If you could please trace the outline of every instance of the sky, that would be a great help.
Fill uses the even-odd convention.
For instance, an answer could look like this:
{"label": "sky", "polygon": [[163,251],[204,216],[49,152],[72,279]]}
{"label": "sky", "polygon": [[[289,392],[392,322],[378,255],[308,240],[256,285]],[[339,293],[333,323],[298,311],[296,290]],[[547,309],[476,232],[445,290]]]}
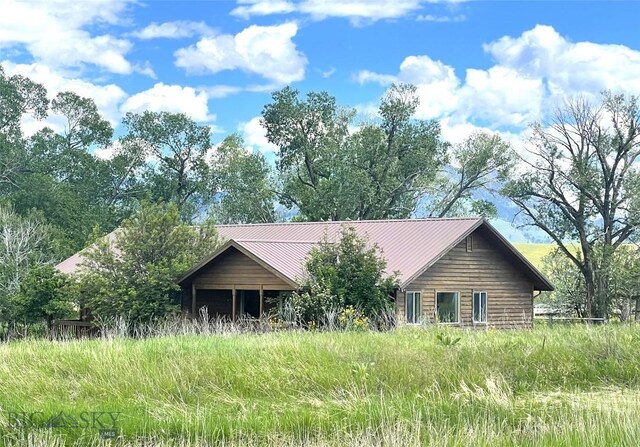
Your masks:
{"label": "sky", "polygon": [[[200,123],[212,126],[214,143],[235,131],[242,135],[248,148],[274,156],[275,148],[267,142],[258,118],[272,91],[290,85],[304,93],[311,91],[327,91],[336,97],[340,105],[358,108],[360,120],[375,118],[377,103],[392,82],[415,83],[421,100],[415,118],[440,120],[445,140],[457,143],[477,129],[498,132],[517,146],[526,136],[528,126],[565,98],[576,94],[595,98],[604,89],[640,94],[640,35],[637,31],[640,3],[620,1],[551,1],[325,0],[149,1],[139,0],[0,0],[0,63],[8,74],[24,74],[45,85],[51,97],[66,89],[94,99],[103,115],[121,132],[120,122],[125,113],[146,110],[184,112]],[[25,119],[25,129],[30,133],[45,125],[61,127],[61,121],[52,116],[44,123]]]}

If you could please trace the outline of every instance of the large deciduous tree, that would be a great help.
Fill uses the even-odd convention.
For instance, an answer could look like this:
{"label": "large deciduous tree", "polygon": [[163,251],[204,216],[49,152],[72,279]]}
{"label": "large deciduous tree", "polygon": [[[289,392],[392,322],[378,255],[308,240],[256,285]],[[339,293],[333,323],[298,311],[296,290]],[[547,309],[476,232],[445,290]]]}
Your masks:
{"label": "large deciduous tree", "polygon": [[93,100],[81,97],[72,92],[62,92],[52,101],[52,111],[63,119],[65,124],[61,134],[48,127],[29,138],[25,147],[26,161],[25,168],[16,181],[10,197],[17,211],[23,214],[34,208],[43,211],[50,223],[64,230],[68,243],[64,255],[69,254],[82,248],[93,228],[97,226],[109,231],[119,222],[108,200],[111,182],[110,161],[100,159],[92,153],[95,149],[110,145],[113,130],[109,122],[101,117]]}
{"label": "large deciduous tree", "polygon": [[21,126],[21,120],[24,115],[28,114],[38,120],[46,117],[49,103],[44,87],[21,75],[7,76],[0,65],[0,192],[14,187],[18,177],[25,169],[26,157]]}
{"label": "large deciduous tree", "polygon": [[276,221],[278,217],[275,207],[276,199],[270,167],[262,154],[249,152],[244,147],[244,142],[237,134],[228,137],[217,147],[212,160],[212,168],[218,180],[218,199],[213,208],[213,213],[217,222],[225,224],[238,223],[267,223]]}
{"label": "large deciduous tree", "polygon": [[278,146],[279,150],[277,168],[282,181],[282,188],[279,192],[280,199],[285,206],[298,208],[302,215],[309,220],[341,219],[341,210],[334,206],[335,201],[339,199],[339,187],[336,187],[336,168],[339,162],[337,156],[343,148],[348,135],[348,127],[353,115],[352,111],[338,108],[335,98],[325,92],[320,93],[312,92],[308,94],[306,100],[300,100],[297,90],[287,87],[273,94],[273,102],[264,106],[262,122],[265,127],[268,140]]}
{"label": "large deciduous tree", "polygon": [[338,108],[335,98],[325,93],[309,93],[305,99],[300,99],[297,90],[286,88],[273,94],[273,102],[265,106],[262,116],[268,139],[279,147],[277,169],[282,185],[278,195],[283,205],[297,208],[304,219],[322,220],[407,218],[423,205],[429,215],[440,216],[491,211],[491,206],[473,197],[475,192],[502,180],[512,164],[512,150],[499,137],[481,133],[476,134],[454,149],[452,160],[449,151],[450,145],[441,140],[439,124],[435,121],[413,119],[419,102],[415,87],[410,85],[393,85],[381,100],[378,119],[357,126],[353,126],[354,110]]}
{"label": "large deciduous tree", "polygon": [[[521,160],[526,169],[506,185],[504,191],[522,211],[529,223],[541,229],[551,237],[565,256],[575,265],[584,279],[586,298],[585,311],[588,316],[606,317],[610,310],[609,280],[613,256],[623,243],[635,234],[639,223],[639,210],[640,176],[636,165],[640,152],[640,111],[637,98],[605,92],[597,105],[581,98],[571,100],[556,109],[548,121],[533,124],[532,149]],[[579,250],[572,249],[571,241],[577,242]]]}
{"label": "large deciduous tree", "polygon": [[141,114],[128,113],[122,122],[128,130],[123,140],[124,145],[138,145],[154,160],[146,164],[148,168],[145,175],[151,197],[155,201],[173,202],[177,205],[183,218],[188,221],[201,214],[208,201],[211,188],[211,171],[206,159],[207,152],[210,148],[210,127],[201,126],[184,114],[176,113],[146,111]]}
{"label": "large deciduous tree", "polygon": [[510,144],[506,142],[498,135],[479,131],[474,133],[459,144],[453,146],[451,152],[451,164],[447,171],[441,174],[430,201],[426,206],[429,216],[444,217],[448,215],[462,215],[466,214],[490,216],[497,216],[497,211],[493,202],[474,197],[475,193],[482,190],[492,193],[498,193],[499,188],[507,181],[514,168],[516,156]]}

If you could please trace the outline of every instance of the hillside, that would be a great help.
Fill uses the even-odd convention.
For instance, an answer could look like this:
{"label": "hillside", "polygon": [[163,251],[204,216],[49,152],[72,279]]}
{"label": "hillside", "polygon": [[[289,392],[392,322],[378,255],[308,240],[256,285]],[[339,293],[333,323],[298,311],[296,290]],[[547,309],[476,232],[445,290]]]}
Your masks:
{"label": "hillside", "polygon": [[512,243],[533,265],[539,269],[543,270],[543,258],[550,253],[556,248],[556,244],[546,243]]}
{"label": "hillside", "polygon": [[[115,339],[60,342],[30,341],[0,344],[0,413],[0,445],[61,445],[65,435],[68,444],[97,445],[98,429],[114,430],[121,440],[111,445],[212,445],[334,446],[493,445],[635,445],[640,437],[637,415],[640,408],[640,358],[637,354],[638,335],[635,327],[599,327],[539,328],[532,331],[488,331],[466,332],[434,328],[403,329],[389,333],[286,333],[170,336],[141,340]],[[28,440],[15,421],[27,421]]]}

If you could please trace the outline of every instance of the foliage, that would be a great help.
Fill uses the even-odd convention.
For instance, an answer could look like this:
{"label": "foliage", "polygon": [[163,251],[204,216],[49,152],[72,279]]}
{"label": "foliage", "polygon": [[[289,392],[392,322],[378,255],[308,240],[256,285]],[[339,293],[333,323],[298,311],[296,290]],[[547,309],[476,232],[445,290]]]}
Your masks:
{"label": "foliage", "polygon": [[351,304],[342,309],[338,317],[339,324],[342,329],[349,330],[361,331],[369,329],[369,319],[365,316],[363,312],[355,308]]}
{"label": "foliage", "polygon": [[[608,291],[612,305],[611,312],[607,317],[615,315],[622,321],[628,320],[636,300],[640,298],[640,259],[638,255],[638,249],[631,245],[627,244],[621,246],[611,257],[607,278],[609,286]],[[574,313],[580,317],[587,317],[586,310],[586,290],[584,277],[577,268],[569,259],[557,249],[544,258],[544,269],[557,290],[545,295],[543,301],[566,313]]]}
{"label": "foliage", "polygon": [[432,202],[427,205],[429,214],[441,217],[448,215],[480,215],[490,217],[497,217],[497,212],[494,204],[488,201],[474,198],[474,193],[480,190],[486,190],[497,194],[498,187],[506,181],[514,170],[516,156],[510,145],[498,136],[482,132],[475,132],[461,143],[453,147],[450,171],[449,175],[442,175],[436,189]]}
{"label": "foliage", "polygon": [[125,220],[120,228],[112,234],[112,239],[105,238],[86,251],[80,279],[80,302],[90,308],[94,317],[103,318],[124,316],[134,321],[148,321],[178,310],[180,288],[175,281],[184,272],[190,268],[200,259],[215,249],[218,243],[214,226],[207,223],[194,228],[181,222],[177,204],[151,204],[143,206],[134,216]]}
{"label": "foliage", "polygon": [[273,181],[270,177],[271,169],[264,157],[259,153],[250,153],[243,147],[244,143],[240,136],[234,134],[224,139],[215,152],[212,163],[212,168],[218,177],[218,188],[221,196],[213,211],[216,221],[223,224],[240,223],[268,223],[276,221],[278,217],[274,206],[276,198],[275,191],[272,185]]}
{"label": "foliage", "polygon": [[21,283],[19,292],[16,297],[15,308],[15,320],[31,323],[43,321],[50,323],[54,319],[78,317],[78,306],[73,302],[72,285],[70,278],[59,272],[51,264],[43,264],[31,269]]}
{"label": "foliage", "polygon": [[454,150],[454,167],[449,166],[449,145],[441,141],[440,126],[436,121],[412,119],[418,105],[416,88],[410,85],[392,85],[381,101],[379,108],[380,119],[354,126],[355,110],[339,108],[334,97],[325,92],[311,92],[302,100],[297,91],[288,87],[273,94],[273,102],[264,107],[262,117],[268,140],[279,147],[277,166],[281,189],[278,193],[281,203],[290,208],[297,208],[305,220],[330,220],[408,218],[423,200],[428,200],[427,210],[430,215],[445,215],[475,212],[491,215],[492,209],[487,203],[473,199],[474,193],[502,180],[512,165],[512,150],[498,137],[485,134],[475,134]]}
{"label": "foliage", "polygon": [[[609,291],[612,296],[613,309],[612,312],[618,316],[621,321],[627,321],[631,315],[632,309],[637,312],[640,308],[638,301],[640,298],[640,254],[637,246],[627,245],[623,245],[615,252],[610,268]],[[640,320],[640,313],[633,316],[635,320]]]}
{"label": "foliage", "polygon": [[332,294],[328,287],[315,282],[310,282],[307,286],[306,290],[300,292],[294,291],[289,299],[293,315],[298,322],[310,327],[316,327],[324,321],[326,316],[336,311],[345,303],[336,295]]}
{"label": "foliage", "polygon": [[45,224],[40,216],[33,215],[27,218],[20,216],[11,207],[0,206],[0,322],[5,322],[11,320],[15,317],[15,294],[19,291],[21,283],[28,275],[31,269],[54,260],[55,247],[53,243],[51,229]]}
{"label": "foliage", "polygon": [[[576,267],[584,278],[586,297],[586,315],[606,318],[611,308],[611,297],[608,284],[613,256],[620,246],[635,235],[640,216],[639,198],[640,174],[635,164],[640,156],[640,111],[637,98],[603,92],[601,103],[594,105],[583,99],[574,99],[557,108],[548,122],[533,124],[532,152],[520,161],[529,169],[508,182],[503,191],[521,209],[529,224],[536,226],[547,233]],[[581,250],[576,253],[569,248],[568,241],[577,241]]]}
{"label": "foliage", "polygon": [[451,334],[443,333],[439,333],[436,335],[436,339],[444,346],[449,347],[457,345],[461,340],[461,337],[457,336],[452,336]]}
{"label": "foliage", "polygon": [[543,269],[554,286],[556,290],[544,294],[542,301],[563,313],[568,314],[574,314],[581,318],[589,317],[586,313],[586,293],[584,279],[575,265],[562,253],[557,248],[543,258]]}
{"label": "foliage", "polygon": [[201,126],[186,115],[181,113],[157,112],[146,111],[141,114],[127,113],[123,121],[127,131],[122,143],[131,146],[138,146],[140,151],[155,158],[155,162],[147,165],[144,172],[145,179],[149,184],[148,189],[154,201],[176,203],[184,220],[191,221],[200,214],[201,208],[207,204],[212,179],[210,169],[206,159],[206,154],[210,147],[210,127]]}
{"label": "foliage", "polygon": [[369,247],[366,239],[360,238],[353,227],[344,226],[341,232],[340,239],[334,243],[326,239],[311,250],[306,265],[307,278],[303,294],[294,294],[293,302],[298,310],[298,314],[304,322],[313,321],[320,323],[328,312],[352,307],[368,318],[375,318],[388,309],[392,304],[391,296],[397,287],[397,275],[386,276],[386,262],[380,250],[376,245]]}

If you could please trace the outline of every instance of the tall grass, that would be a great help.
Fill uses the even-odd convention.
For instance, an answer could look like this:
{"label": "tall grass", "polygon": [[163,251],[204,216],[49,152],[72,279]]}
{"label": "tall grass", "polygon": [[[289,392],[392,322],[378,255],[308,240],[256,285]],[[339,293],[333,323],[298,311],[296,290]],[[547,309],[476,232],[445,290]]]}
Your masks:
{"label": "tall grass", "polygon": [[[521,331],[460,331],[435,327],[401,329],[391,332],[332,332],[212,333],[211,328],[174,335],[137,339],[106,333],[104,339],[55,341],[33,340],[0,344],[0,427],[5,445],[84,445],[115,441],[99,441],[97,430],[73,428],[20,429],[7,422],[6,411],[78,414],[83,411],[119,412],[117,445],[318,445],[637,445],[640,429],[635,422],[640,404],[640,332],[633,326],[583,326],[545,328]],[[458,337],[462,340],[453,344],[442,341]]]}

